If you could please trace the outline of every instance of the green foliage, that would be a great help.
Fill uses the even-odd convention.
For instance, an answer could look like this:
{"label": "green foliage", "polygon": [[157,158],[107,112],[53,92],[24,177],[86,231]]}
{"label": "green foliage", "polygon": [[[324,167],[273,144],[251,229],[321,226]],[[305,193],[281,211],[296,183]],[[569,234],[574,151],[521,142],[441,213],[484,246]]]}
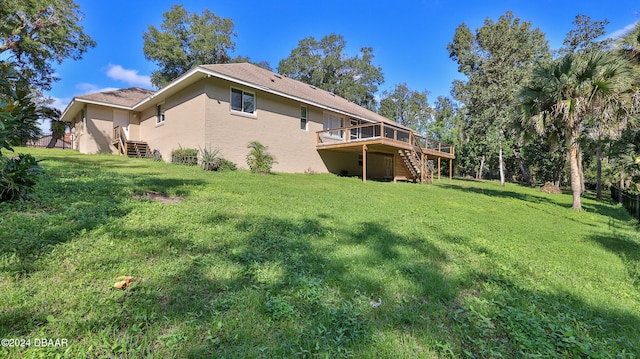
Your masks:
{"label": "green foliage", "polygon": [[[464,106],[466,112],[462,126],[462,136],[464,140],[459,149],[461,156],[470,156],[464,159],[474,166],[466,172],[476,172],[472,169],[486,159],[498,157],[501,151],[505,159],[494,167],[501,168],[513,157],[513,149],[518,149],[522,144],[518,123],[518,117],[514,106],[521,84],[528,78],[535,63],[549,57],[549,47],[544,33],[527,21],[522,21],[511,12],[507,12],[496,21],[489,19],[474,33],[463,23],[456,30],[453,40],[447,47],[451,58],[458,63],[458,70],[468,77],[465,82],[456,82],[454,91]],[[517,168],[512,168],[509,172],[516,172]]]}
{"label": "green foliage", "polygon": [[[629,63],[614,52],[596,52],[584,54],[568,54],[552,62],[538,64],[534,70],[530,83],[521,89],[519,100],[522,112],[523,126],[533,132],[547,136],[551,146],[558,147],[557,140],[564,140],[571,169],[571,185],[574,196],[573,208],[580,209],[580,196],[582,192],[581,153],[579,138],[583,130],[594,131],[599,127],[617,126],[622,118],[620,109],[624,106],[625,97],[623,93],[628,92],[631,83],[624,80],[629,72]],[[598,118],[595,122],[588,121],[589,117]]]}
{"label": "green foliage", "polygon": [[87,35],[83,33],[84,28],[80,25],[83,17],[78,5],[72,0],[41,0],[37,1],[3,0],[0,9],[0,17],[3,21],[0,25],[0,58],[15,62],[21,78],[29,83],[28,87],[49,90],[52,82],[57,80],[52,63],[60,63],[65,59],[79,60],[88,49],[95,46],[95,42]]}
{"label": "green foliage", "polygon": [[385,117],[395,121],[402,125],[410,128],[421,134],[425,134],[431,115],[432,111],[427,99],[428,91],[419,92],[409,90],[405,82],[396,86],[392,92],[385,91],[380,104],[379,114]]}
{"label": "green foliage", "polygon": [[234,30],[233,20],[219,17],[206,8],[201,15],[195,13],[189,14],[182,5],[173,5],[170,11],[163,13],[163,21],[159,29],[152,25],[148,26],[148,31],[143,34],[144,44],[143,50],[145,58],[159,65],[159,70],[152,72],[151,83],[159,89],[197,65],[227,63],[232,61],[230,53],[235,49],[235,44],[232,38],[237,36]]}
{"label": "green foliage", "polygon": [[439,96],[436,100],[433,107],[433,115],[434,121],[428,124],[427,129],[427,138],[438,140],[451,145],[459,146],[460,143],[461,112],[458,106],[451,98],[447,97]]}
{"label": "green foliage", "polygon": [[[566,194],[548,195],[535,189],[484,181],[442,180],[428,186],[369,182],[327,174],[256,176],[245,170],[212,175],[198,168],[110,155],[87,155],[55,149],[23,149],[45,160],[34,200],[0,203],[0,302],[3,308],[0,332],[10,338],[69,338],[68,348],[19,347],[2,348],[8,358],[57,357],[172,358],[176,357],[281,358],[527,358],[588,357],[637,358],[640,353],[640,288],[639,284],[640,239],[635,222],[622,207],[586,198],[583,213],[569,210],[573,198]],[[133,287],[124,291],[112,287],[119,275],[134,275]],[[167,204],[138,194],[150,192],[184,201]]]}
{"label": "green foliage", "polygon": [[23,200],[29,198],[36,184],[42,168],[38,165],[38,161],[30,154],[20,154],[12,157],[0,157],[0,202],[4,201]]}
{"label": "green foliage", "polygon": [[238,168],[237,167],[235,163],[227,159],[223,158],[219,158],[218,164],[216,168],[214,168],[214,171],[234,171]]}
{"label": "green foliage", "polygon": [[626,54],[637,63],[640,59],[640,23],[637,22],[634,27],[622,36],[615,41],[615,47],[622,50]]}
{"label": "green foliage", "polygon": [[275,157],[266,150],[269,148],[256,141],[251,141],[247,146],[250,150],[250,151],[246,158],[248,165],[252,173],[266,174],[270,173],[272,168],[273,164],[277,163]]}
{"label": "green foliage", "polygon": [[18,82],[18,75],[15,71],[13,65],[7,62],[0,62],[0,155],[3,148],[12,151],[12,146],[23,145],[30,139],[34,139],[39,136],[40,130],[37,124],[39,117],[39,112],[31,96],[29,91],[20,86]]}
{"label": "green foliage", "polygon": [[300,40],[297,48],[293,49],[288,57],[280,61],[277,69],[279,73],[284,74],[290,77],[333,93],[366,108],[375,109],[376,105],[375,95],[379,85],[383,83],[384,79],[381,68],[372,64],[373,56],[373,49],[369,47],[362,47],[359,55],[351,57],[344,53],[346,45],[343,35],[330,34],[317,41],[313,36]]}
{"label": "green foliage", "polygon": [[179,149],[175,149],[171,151],[172,163],[186,164],[184,165],[194,166],[198,164],[198,156],[199,150],[192,148],[184,148],[180,147]]}
{"label": "green foliage", "polygon": [[206,163],[210,163],[215,161],[218,157],[220,150],[218,149],[210,149],[206,148],[204,149],[200,148],[199,150],[201,159],[202,162]]}
{"label": "green foliage", "polygon": [[236,170],[236,165],[232,162],[226,159],[219,156],[220,149],[213,149],[213,150],[205,148],[205,149],[200,148],[201,165],[204,170],[213,171],[232,171]]}
{"label": "green foliage", "polygon": [[574,28],[567,33],[563,42],[563,46],[559,52],[562,55],[573,53],[585,54],[606,51],[612,43],[612,39],[608,38],[601,40],[595,40],[603,37],[606,33],[605,27],[609,24],[609,20],[593,21],[588,15],[576,15],[575,19],[573,22]]}

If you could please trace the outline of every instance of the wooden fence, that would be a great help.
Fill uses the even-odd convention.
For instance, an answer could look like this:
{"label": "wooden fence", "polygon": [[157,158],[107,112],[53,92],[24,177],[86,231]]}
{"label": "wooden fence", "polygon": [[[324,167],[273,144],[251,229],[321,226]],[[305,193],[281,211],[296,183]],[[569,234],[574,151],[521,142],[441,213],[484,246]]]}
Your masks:
{"label": "wooden fence", "polygon": [[610,186],[611,193],[611,197],[614,201],[623,205],[632,216],[640,221],[640,193],[626,191],[614,186]]}

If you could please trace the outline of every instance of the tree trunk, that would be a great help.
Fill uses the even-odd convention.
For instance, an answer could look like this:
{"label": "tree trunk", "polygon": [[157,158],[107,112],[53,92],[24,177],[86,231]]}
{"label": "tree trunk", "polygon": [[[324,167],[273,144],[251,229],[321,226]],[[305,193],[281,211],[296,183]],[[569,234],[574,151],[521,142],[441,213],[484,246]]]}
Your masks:
{"label": "tree trunk", "polygon": [[499,166],[500,182],[501,186],[504,186],[505,184],[504,163],[503,162],[503,148],[501,143],[499,150]]}
{"label": "tree trunk", "polygon": [[524,159],[520,154],[519,150],[514,147],[513,150],[514,155],[517,161],[522,174],[523,178],[527,185],[528,186],[532,186],[533,184],[532,178],[527,166],[526,165]]}
{"label": "tree trunk", "polygon": [[479,170],[477,174],[476,173],[476,178],[478,179],[482,179],[482,175],[484,167],[485,160],[485,156],[483,155],[481,158],[481,160]]}
{"label": "tree trunk", "polygon": [[583,158],[581,148],[579,144],[577,144],[577,160],[579,172],[580,187],[581,195],[582,195],[586,192],[585,181],[584,171],[583,164]]}
{"label": "tree trunk", "polygon": [[596,186],[596,199],[601,201],[602,197],[602,163],[601,159],[602,151],[601,145],[599,142],[596,148],[596,165],[597,169]]}
{"label": "tree trunk", "polygon": [[60,135],[57,131],[53,131],[51,137],[51,139],[46,148],[54,148],[56,145],[58,140],[61,136]]}
{"label": "tree trunk", "polygon": [[573,137],[570,141],[569,146],[569,155],[571,179],[571,187],[573,195],[573,203],[572,208],[575,210],[581,210],[581,203],[582,185],[580,168],[579,159],[579,147],[577,143],[577,138]]}

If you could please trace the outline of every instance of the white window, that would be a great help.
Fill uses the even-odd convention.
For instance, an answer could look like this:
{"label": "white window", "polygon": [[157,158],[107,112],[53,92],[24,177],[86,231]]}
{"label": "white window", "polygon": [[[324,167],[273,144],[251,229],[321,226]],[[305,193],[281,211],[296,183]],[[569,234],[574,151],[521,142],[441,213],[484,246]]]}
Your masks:
{"label": "white window", "polygon": [[164,104],[158,104],[156,107],[156,124],[163,124],[165,121],[165,113]]}
{"label": "white window", "polygon": [[[344,128],[344,120],[342,117],[329,113],[325,113],[324,116],[323,129],[328,130],[336,128]],[[328,136],[339,138],[343,139],[344,135],[344,130],[338,130],[336,131],[327,132]]]}
{"label": "white window", "polygon": [[307,108],[303,106],[301,107],[300,118],[300,129],[306,131],[308,130]]}
{"label": "white window", "polygon": [[247,92],[237,89],[233,88],[231,90],[231,110],[236,111],[242,112],[250,114],[255,114],[255,94]]}

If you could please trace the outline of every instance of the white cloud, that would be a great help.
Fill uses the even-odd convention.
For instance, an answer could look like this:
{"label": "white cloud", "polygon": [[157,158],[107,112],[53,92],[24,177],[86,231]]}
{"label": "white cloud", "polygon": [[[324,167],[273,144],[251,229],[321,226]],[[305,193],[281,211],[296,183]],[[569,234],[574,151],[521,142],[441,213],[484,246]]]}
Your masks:
{"label": "white cloud", "polygon": [[142,86],[148,88],[152,87],[149,76],[139,75],[138,70],[126,69],[119,65],[110,64],[108,65],[107,76],[113,79],[125,82],[133,86]]}
{"label": "white cloud", "polygon": [[100,87],[96,85],[89,83],[80,83],[76,85],[76,87],[80,92],[82,94],[87,94],[101,92],[117,90],[119,88],[109,87]]}
{"label": "white cloud", "polygon": [[72,98],[64,98],[50,97],[53,101],[49,106],[59,110],[64,111],[67,106],[70,102]]}
{"label": "white cloud", "polygon": [[606,37],[615,40],[625,35],[630,31],[633,30],[637,23],[638,22],[634,22],[634,23],[628,25],[623,28],[616,31],[615,31]]}

